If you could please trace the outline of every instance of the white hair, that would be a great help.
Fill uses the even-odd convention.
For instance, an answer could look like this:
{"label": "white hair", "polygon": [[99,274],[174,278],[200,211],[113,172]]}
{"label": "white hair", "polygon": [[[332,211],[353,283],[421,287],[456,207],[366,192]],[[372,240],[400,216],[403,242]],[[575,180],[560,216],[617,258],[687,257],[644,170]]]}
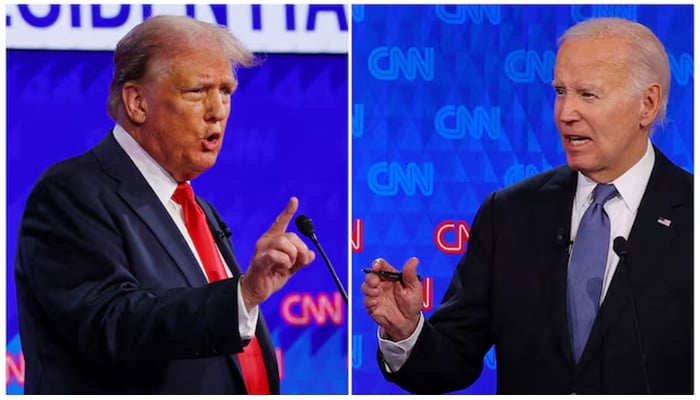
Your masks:
{"label": "white hair", "polygon": [[656,124],[663,125],[665,121],[670,88],[670,68],[667,54],[663,45],[653,32],[645,26],[636,22],[620,18],[591,18],[575,25],[568,29],[559,39],[560,46],[569,39],[592,39],[610,37],[620,38],[628,44],[627,50],[622,55],[626,63],[631,69],[630,84],[631,88],[637,95],[642,94],[647,87],[657,81],[661,87],[661,101],[660,108],[655,121]]}
{"label": "white hair", "polygon": [[[108,103],[108,112],[113,119],[118,120],[123,107],[121,96],[122,86],[129,81],[137,81],[145,76],[152,60],[159,56],[176,58],[177,50],[187,46],[220,46],[223,54],[231,63],[233,68],[240,66],[248,67],[256,64],[259,60],[248,50],[225,28],[214,25],[183,16],[162,15],[149,18],[142,23],[136,26],[119,41],[114,54],[114,73],[110,88]],[[177,62],[186,62],[186,60],[177,60]]]}

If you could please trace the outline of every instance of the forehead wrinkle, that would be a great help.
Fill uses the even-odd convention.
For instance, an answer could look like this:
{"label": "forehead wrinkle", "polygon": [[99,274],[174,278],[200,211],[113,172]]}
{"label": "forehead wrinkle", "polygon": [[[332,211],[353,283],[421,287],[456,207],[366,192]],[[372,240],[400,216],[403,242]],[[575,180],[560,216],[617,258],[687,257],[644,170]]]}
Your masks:
{"label": "forehead wrinkle", "polygon": [[211,54],[213,50],[206,48],[184,45],[169,50],[158,54],[150,61],[147,74],[156,79],[167,78],[184,79],[190,81],[194,79],[211,83],[217,82],[221,79],[229,83],[236,81],[231,64],[223,58],[231,75],[224,78],[215,73],[207,71],[206,67],[211,64],[206,53]]}
{"label": "forehead wrinkle", "polygon": [[617,72],[627,67],[627,63],[624,57],[618,54],[612,57],[607,57],[601,54],[601,55],[583,62],[576,62],[572,61],[572,57],[567,57],[563,58],[560,56],[555,63],[555,67],[560,66],[558,67],[566,66],[576,70],[580,70],[589,68],[595,70],[599,70],[609,72]]}
{"label": "forehead wrinkle", "polygon": [[[590,39],[579,39],[573,38],[564,42],[559,49],[555,63],[555,66],[563,63],[571,64],[576,63],[574,67],[586,68],[587,67],[606,72],[618,72],[631,69],[629,51],[631,51],[629,44],[623,39],[616,36],[604,36]],[[580,53],[582,51],[594,51],[593,56],[582,63]],[[566,53],[566,57],[562,59],[562,51]]]}
{"label": "forehead wrinkle", "polygon": [[[555,75],[553,83],[564,83],[568,86],[577,87],[596,87],[600,88],[600,85],[595,85],[594,82],[604,80],[606,81],[611,79],[611,75],[624,73],[630,71],[631,67],[626,61],[624,55],[617,54],[613,55],[603,53],[593,58],[581,62],[572,60],[577,57],[568,56],[564,58],[558,57],[555,63]],[[621,79],[613,79],[616,81]]]}

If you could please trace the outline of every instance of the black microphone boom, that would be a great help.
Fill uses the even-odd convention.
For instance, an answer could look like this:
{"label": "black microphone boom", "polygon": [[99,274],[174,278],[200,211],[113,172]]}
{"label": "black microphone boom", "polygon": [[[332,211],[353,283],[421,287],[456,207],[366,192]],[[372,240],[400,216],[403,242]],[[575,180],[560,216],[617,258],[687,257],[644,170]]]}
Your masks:
{"label": "black microphone boom", "polygon": [[619,267],[624,267],[624,273],[627,277],[627,282],[629,286],[633,320],[635,332],[638,341],[640,356],[642,364],[642,378],[645,386],[646,394],[652,394],[650,383],[648,376],[647,367],[648,363],[637,314],[637,310],[628,257],[628,242],[624,237],[620,236],[613,239],[613,249],[620,259],[620,263]]}
{"label": "black microphone boom", "polygon": [[570,252],[570,248],[573,243],[569,238],[567,231],[563,228],[558,228],[555,239],[555,245],[561,247],[565,252],[568,257]]}
{"label": "black microphone boom", "polygon": [[297,228],[301,233],[312,241],[319,251],[330,271],[337,287],[342,296],[345,303],[347,306],[348,300],[347,295],[338,277],[327,256],[321,246],[316,236],[313,224],[310,218],[304,215],[300,215],[296,217],[295,222]]}
{"label": "black microphone boom", "polygon": [[232,232],[223,221],[220,221],[219,224],[221,231],[217,233],[222,239],[228,239],[232,236]]}

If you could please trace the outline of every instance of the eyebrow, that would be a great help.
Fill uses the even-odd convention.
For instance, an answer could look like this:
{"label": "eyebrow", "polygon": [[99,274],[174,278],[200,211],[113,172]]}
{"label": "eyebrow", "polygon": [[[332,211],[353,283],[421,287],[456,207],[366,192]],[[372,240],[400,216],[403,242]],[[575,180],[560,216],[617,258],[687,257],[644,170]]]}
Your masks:
{"label": "eyebrow", "polygon": [[[570,87],[577,91],[588,90],[597,91],[601,91],[602,87],[598,85],[592,83],[580,82],[575,82],[568,87]],[[556,80],[552,80],[550,84],[553,87],[567,87],[567,85],[560,81]]]}

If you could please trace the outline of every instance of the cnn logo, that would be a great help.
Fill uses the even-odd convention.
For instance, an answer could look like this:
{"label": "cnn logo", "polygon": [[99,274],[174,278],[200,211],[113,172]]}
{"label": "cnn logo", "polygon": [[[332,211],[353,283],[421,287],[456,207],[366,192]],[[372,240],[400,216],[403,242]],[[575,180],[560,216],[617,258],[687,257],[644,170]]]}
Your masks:
{"label": "cnn logo", "polygon": [[319,293],[315,296],[310,293],[290,293],[282,300],[281,307],[281,314],[285,322],[293,326],[309,326],[313,322],[320,326],[328,324],[341,325],[345,322],[345,311],[344,302],[339,292],[335,292],[330,296],[326,293]]}

